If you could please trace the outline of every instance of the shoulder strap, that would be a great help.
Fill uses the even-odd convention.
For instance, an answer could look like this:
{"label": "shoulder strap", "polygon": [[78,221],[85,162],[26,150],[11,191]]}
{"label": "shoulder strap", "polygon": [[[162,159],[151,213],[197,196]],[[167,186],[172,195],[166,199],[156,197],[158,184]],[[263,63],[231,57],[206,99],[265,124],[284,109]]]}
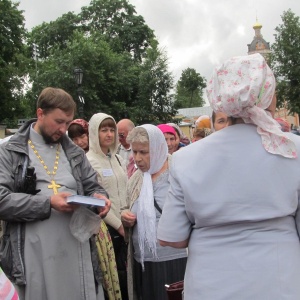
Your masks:
{"label": "shoulder strap", "polygon": [[17,172],[14,177],[14,192],[23,192],[23,187],[26,174],[26,170],[28,166],[29,160],[28,156],[26,155],[21,155],[19,160],[15,160],[17,165],[12,167],[14,168],[18,168],[18,171],[17,169],[12,172]]}
{"label": "shoulder strap", "polygon": [[156,209],[157,209],[160,214],[162,214],[162,210],[159,206],[155,198],[154,199],[154,205]]}
{"label": "shoulder strap", "polygon": [[23,166],[22,175],[22,180],[26,179],[25,178],[26,172],[26,170],[28,166],[28,157],[26,154]]}
{"label": "shoulder strap", "polygon": [[117,150],[116,154],[117,153],[118,155],[120,152],[121,144],[119,144]]}
{"label": "shoulder strap", "polygon": [[122,166],[119,158],[117,154],[115,156],[118,161],[119,165]]}

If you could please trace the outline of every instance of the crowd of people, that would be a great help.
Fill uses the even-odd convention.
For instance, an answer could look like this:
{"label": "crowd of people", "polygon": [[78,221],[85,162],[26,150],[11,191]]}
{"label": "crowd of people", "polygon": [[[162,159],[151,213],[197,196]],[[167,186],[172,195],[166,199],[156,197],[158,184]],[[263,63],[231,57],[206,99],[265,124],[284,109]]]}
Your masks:
{"label": "crowd of people", "polygon": [[[0,296],[7,292],[7,299],[35,299],[168,300],[165,284],[184,280],[184,299],[192,300],[201,299],[213,300],[238,299],[299,299],[300,247],[299,239],[300,221],[300,168],[297,156],[300,145],[300,139],[291,133],[289,124],[283,119],[274,119],[276,100],[274,75],[260,54],[231,58],[215,69],[207,87],[207,94],[214,113],[210,116],[199,116],[190,140],[176,123],[135,125],[130,119],[115,120],[113,116],[103,113],[95,113],[89,120],[75,119],[76,105],[71,96],[62,89],[48,87],[42,91],[37,101],[37,117],[24,124],[16,134],[0,146],[0,218],[2,222],[2,234],[0,251]],[[68,202],[70,195],[88,196],[97,201],[85,206]],[[81,237],[82,231],[88,238]]]}

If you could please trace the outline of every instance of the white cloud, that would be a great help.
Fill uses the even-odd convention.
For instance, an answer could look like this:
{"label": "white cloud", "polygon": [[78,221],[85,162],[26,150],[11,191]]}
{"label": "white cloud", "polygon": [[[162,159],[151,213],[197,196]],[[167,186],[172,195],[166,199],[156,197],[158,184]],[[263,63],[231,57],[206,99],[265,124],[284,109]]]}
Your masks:
{"label": "white cloud", "polygon": [[[247,55],[247,44],[251,43],[254,36],[254,31],[252,27],[256,21],[256,16],[263,27],[261,32],[267,42],[274,42],[275,27],[282,23],[281,15],[290,8],[296,15],[300,16],[300,1],[291,0],[279,1],[263,0],[208,0],[129,0],[136,8],[137,13],[143,16],[148,26],[154,30],[161,46],[165,49],[170,60],[170,70],[178,80],[182,72],[186,67],[194,68],[203,76],[208,78],[212,72],[214,66],[233,56],[242,55]],[[33,0],[20,0],[20,8],[25,10],[26,23],[28,28],[38,25],[44,21],[48,22],[70,11],[79,12],[81,6],[89,5],[90,1],[84,0],[53,0],[49,1]]]}

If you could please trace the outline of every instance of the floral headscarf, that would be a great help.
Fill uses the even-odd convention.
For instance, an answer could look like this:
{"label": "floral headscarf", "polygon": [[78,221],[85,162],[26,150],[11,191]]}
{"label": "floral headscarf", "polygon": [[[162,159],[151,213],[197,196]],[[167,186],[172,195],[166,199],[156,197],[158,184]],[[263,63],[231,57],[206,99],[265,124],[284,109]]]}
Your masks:
{"label": "floral headscarf", "polygon": [[285,132],[290,132],[291,130],[291,125],[289,124],[287,120],[280,118],[275,118],[276,121],[280,124],[281,128],[282,131]]}
{"label": "floral headscarf", "polygon": [[207,93],[208,99],[212,108],[215,112],[223,112],[229,116],[243,119],[245,123],[251,123],[257,125],[257,132],[261,135],[263,147],[270,153],[281,155],[288,158],[293,158],[297,157],[296,148],[294,142],[287,137],[281,130],[279,125],[265,110],[271,103],[274,95],[276,82],[273,74],[263,57],[259,54],[235,57],[228,60],[214,70],[212,77],[207,86]]}
{"label": "floral headscarf", "polygon": [[75,119],[70,123],[69,127],[70,126],[73,124],[77,124],[81,126],[88,135],[88,131],[89,123],[83,119]]}

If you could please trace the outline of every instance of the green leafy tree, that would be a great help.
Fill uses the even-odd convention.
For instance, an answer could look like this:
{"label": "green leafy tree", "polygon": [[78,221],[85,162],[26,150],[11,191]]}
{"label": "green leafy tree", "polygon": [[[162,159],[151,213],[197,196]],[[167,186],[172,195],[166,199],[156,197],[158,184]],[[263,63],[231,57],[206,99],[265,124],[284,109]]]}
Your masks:
{"label": "green leafy tree", "polygon": [[25,36],[24,19],[22,11],[18,10],[18,3],[15,3],[9,0],[0,0],[0,41],[1,45],[0,50],[0,83],[1,99],[0,122],[5,123],[10,122],[11,124],[16,122],[16,116],[22,112],[22,106],[20,100],[22,97],[22,77],[24,74],[24,57],[23,55],[25,50],[23,42]]}
{"label": "green leafy tree", "polygon": [[175,96],[177,108],[196,107],[200,107],[204,105],[203,94],[203,90],[206,86],[206,82],[204,78],[200,74],[195,71],[197,70],[190,68],[186,68],[188,69],[183,70],[180,78],[176,86],[176,94]]}
{"label": "green leafy tree", "polygon": [[76,101],[78,100],[77,87],[73,77],[73,73],[74,67],[80,67],[83,71],[82,95],[85,100],[84,111],[85,118],[88,119],[95,113],[101,111],[112,115],[117,119],[122,117],[126,110],[126,104],[130,106],[135,92],[134,84],[138,81],[138,73],[133,61],[128,53],[119,54],[114,52],[100,34],[94,34],[90,36],[86,36],[81,32],[75,32],[70,42],[68,42],[65,49],[62,49],[58,46],[51,49],[49,57],[39,62],[39,75],[34,81],[32,90],[27,94],[28,98],[35,102],[39,93],[44,87],[49,86],[61,87],[70,93]]}
{"label": "green leafy tree", "polygon": [[[125,0],[92,0],[89,6],[83,7],[80,14],[67,13],[53,22],[43,24],[33,29],[29,36],[28,43],[29,48],[34,43],[39,46],[40,58],[38,62],[38,74],[35,70],[34,63],[30,65],[29,75],[33,82],[32,89],[27,93],[26,98],[29,105],[33,110],[36,99],[40,91],[47,86],[56,86],[65,89],[77,100],[76,87],[73,77],[73,68],[78,67],[84,71],[82,87],[82,95],[85,99],[84,112],[85,118],[89,119],[92,114],[100,111],[112,114],[117,120],[128,116],[136,122],[146,120],[156,122],[170,121],[175,113],[173,98],[170,92],[173,87],[173,80],[171,75],[167,70],[167,59],[157,48],[157,42],[154,37],[153,31],[145,24],[144,19],[136,14],[134,7]],[[151,117],[147,117],[141,107],[151,107],[148,111]]]}
{"label": "green leafy tree", "polygon": [[173,87],[173,78],[171,74],[168,70],[168,60],[165,52],[158,49],[156,42],[153,42],[153,47],[148,49],[146,58],[141,67],[141,72],[139,76],[139,90],[135,107],[133,110],[133,118],[138,124],[147,123],[158,124],[172,121],[177,112],[174,103],[171,91]]}
{"label": "green leafy tree", "polygon": [[64,49],[76,30],[82,32],[87,36],[97,33],[102,35],[106,42],[109,43],[112,50],[119,53],[128,52],[134,59],[141,60],[144,53],[154,36],[153,31],[146,25],[142,16],[136,14],[134,7],[125,0],[92,0],[89,6],[82,7],[81,12],[77,15],[72,12],[68,12],[57,19],[48,23],[45,22],[40,25],[35,27],[30,33],[28,39],[28,45],[31,45],[33,52],[33,44],[36,44],[39,50],[39,54],[41,58],[45,58],[49,56],[51,47],[57,46],[61,49]]}
{"label": "green leafy tree", "polygon": [[125,51],[130,53],[134,59],[141,60],[144,53],[154,36],[153,30],[146,25],[142,16],[136,14],[135,8],[126,0],[92,0],[89,6],[83,7],[80,16],[84,30],[88,32],[96,31],[102,34],[110,44],[113,50],[120,53]]}
{"label": "green leafy tree", "polygon": [[298,15],[297,17],[290,9],[281,16],[283,23],[275,28],[276,33],[275,37],[275,41],[271,48],[272,49],[271,60],[271,64],[277,79],[277,95],[278,105],[281,106],[285,104],[290,111],[294,113],[300,113],[300,55],[299,57],[300,49],[300,23]]}
{"label": "green leafy tree", "polygon": [[57,47],[60,49],[65,49],[68,43],[72,37],[75,30],[81,29],[80,22],[80,18],[72,12],[68,12],[55,20],[48,23],[44,22],[40,25],[34,27],[30,33],[28,34],[27,43],[30,47],[32,52],[34,51],[34,45],[36,45],[39,58],[42,59],[47,58],[50,54],[52,47]]}

